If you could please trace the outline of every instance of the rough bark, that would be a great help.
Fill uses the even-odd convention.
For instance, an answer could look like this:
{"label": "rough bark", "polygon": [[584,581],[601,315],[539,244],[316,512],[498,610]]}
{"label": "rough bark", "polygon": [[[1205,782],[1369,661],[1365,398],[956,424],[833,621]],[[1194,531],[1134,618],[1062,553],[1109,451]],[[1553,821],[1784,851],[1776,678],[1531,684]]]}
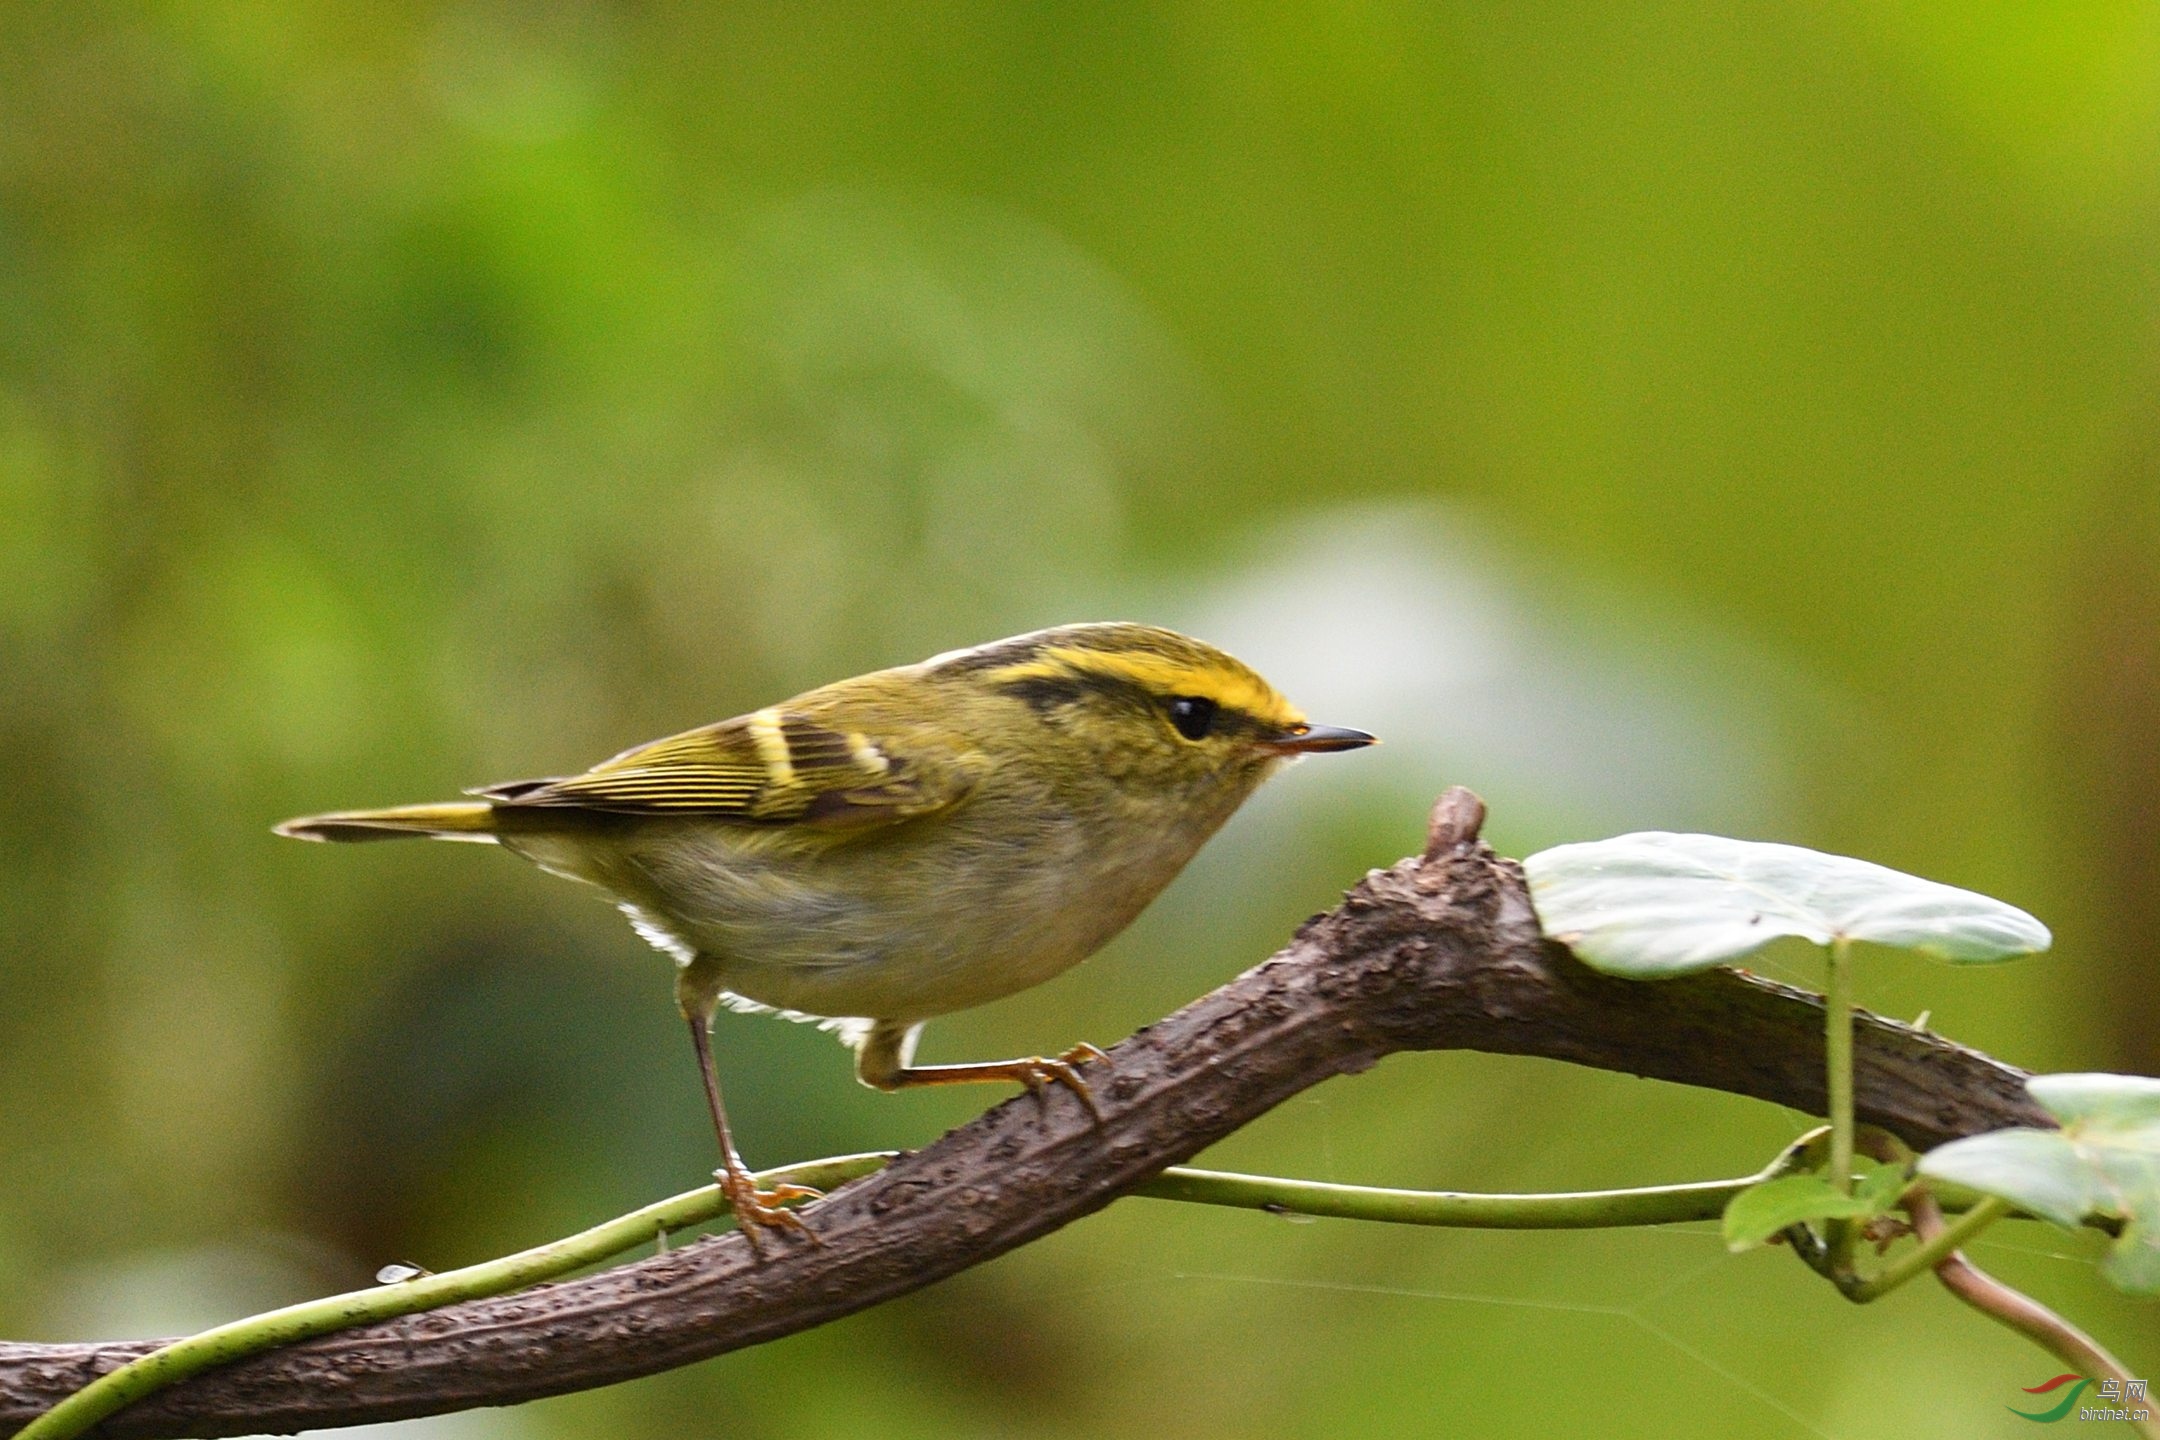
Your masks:
{"label": "rough bark", "polygon": [[[218,1436],[346,1425],[525,1400],[627,1380],[777,1338],[866,1308],[981,1263],[1103,1207],[1166,1166],[1184,1162],[1295,1093],[1403,1050],[1464,1049],[1537,1056],[1738,1093],[1819,1114],[1824,1101],[1821,1000],[1732,969],[1654,985],[1597,976],[1540,936],[1518,869],[1475,839],[1483,807],[1464,790],[1441,798],[1426,855],[1371,874],[1273,958],[1115,1047],[1108,1066],[1091,1066],[1101,1122],[1061,1088],[1007,1103],[804,1212],[822,1245],[778,1238],[759,1262],[739,1235],[717,1237],[593,1276],[344,1332],[255,1358],[185,1384],[116,1415],[98,1433],[115,1437]],[[2051,1123],[2024,1095],[2021,1072],[1935,1036],[1865,1014],[1857,1026],[1858,1113],[1919,1147],[1997,1127]],[[146,1343],[0,1346],[0,1430],[12,1430],[81,1384],[152,1348]]]}

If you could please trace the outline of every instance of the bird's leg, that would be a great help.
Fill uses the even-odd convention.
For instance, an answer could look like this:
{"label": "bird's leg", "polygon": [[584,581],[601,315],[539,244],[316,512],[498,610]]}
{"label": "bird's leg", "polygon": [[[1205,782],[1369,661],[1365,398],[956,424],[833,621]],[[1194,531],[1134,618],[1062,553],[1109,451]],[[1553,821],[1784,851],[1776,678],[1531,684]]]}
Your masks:
{"label": "bird's leg", "polygon": [[800,1185],[784,1184],[762,1191],[733,1144],[722,1102],[709,1031],[720,993],[716,965],[701,954],[678,974],[678,1003],[689,1025],[703,1085],[724,1162],[713,1175],[729,1202],[739,1226],[755,1252],[762,1254],[759,1238],[761,1229],[790,1229],[818,1239],[798,1214],[784,1207],[791,1201],[820,1198],[822,1192]]}
{"label": "bird's leg", "polygon": [[793,1229],[817,1239],[799,1215],[784,1206],[790,1201],[819,1198],[823,1193],[810,1187],[785,1183],[762,1191],[732,1143],[718,1089],[715,1065],[711,1048],[708,1016],[689,1021],[706,1094],[723,1156],[723,1166],[713,1173],[753,1250],[760,1250],[759,1231],[764,1228]]}
{"label": "bird's leg", "polygon": [[857,1048],[857,1079],[870,1087],[889,1092],[911,1087],[992,1082],[1019,1082],[1041,1100],[1052,1081],[1074,1092],[1099,1122],[1102,1116],[1089,1084],[1078,1068],[1090,1060],[1108,1063],[1108,1056],[1095,1045],[1082,1042],[1055,1058],[1028,1057],[1004,1061],[920,1066],[912,1064],[912,1056],[923,1025],[883,1021],[874,1023]]}

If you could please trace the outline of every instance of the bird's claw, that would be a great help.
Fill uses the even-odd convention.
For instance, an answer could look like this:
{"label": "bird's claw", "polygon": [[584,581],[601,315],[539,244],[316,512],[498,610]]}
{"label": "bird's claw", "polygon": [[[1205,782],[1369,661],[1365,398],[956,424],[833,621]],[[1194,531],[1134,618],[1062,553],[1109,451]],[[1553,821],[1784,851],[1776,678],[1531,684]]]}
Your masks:
{"label": "bird's claw", "polygon": [[1092,1044],[1082,1041],[1055,1058],[1035,1057],[1016,1063],[1015,1077],[1046,1106],[1046,1086],[1053,1081],[1070,1089],[1087,1108],[1096,1122],[1100,1123],[1104,1117],[1090,1085],[1078,1067],[1092,1060],[1108,1064],[1108,1054]]}
{"label": "bird's claw", "polygon": [[761,1233],[768,1230],[786,1230],[805,1236],[815,1244],[823,1244],[822,1238],[792,1209],[786,1207],[795,1202],[822,1198],[823,1192],[811,1187],[785,1182],[760,1190],[754,1176],[746,1170],[723,1168],[714,1172],[714,1177],[727,1199],[740,1229],[756,1254],[762,1259]]}
{"label": "bird's claw", "polygon": [[824,1198],[825,1191],[812,1187],[788,1182],[781,1182],[769,1190],[759,1192],[760,1198],[768,1204],[778,1205],[796,1201],[806,1201]]}

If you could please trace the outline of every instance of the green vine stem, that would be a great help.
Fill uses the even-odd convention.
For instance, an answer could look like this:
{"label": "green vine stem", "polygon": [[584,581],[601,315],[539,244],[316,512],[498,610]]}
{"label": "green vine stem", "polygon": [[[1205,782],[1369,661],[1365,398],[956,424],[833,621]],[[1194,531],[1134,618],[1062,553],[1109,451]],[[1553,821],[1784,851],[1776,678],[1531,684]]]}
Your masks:
{"label": "green vine stem", "polygon": [[[1900,1257],[1871,1278],[1857,1279],[1840,1287],[1849,1298],[1860,1304],[1876,1300],[1918,1275],[1934,1269],[1983,1230],[2013,1212],[2012,1204],[1992,1195],[1981,1200],[1957,1220]],[[1918,1196],[1905,1202],[1909,1214],[1917,1203]]]}
{"label": "green vine stem", "polygon": [[[1840,1195],[1851,1195],[1854,1156],[1853,1047],[1853,993],[1850,959],[1850,940],[1838,935],[1829,946],[1824,1003],[1826,1014],[1827,1107],[1830,1130],[1829,1180]],[[1854,1230],[1850,1220],[1836,1219],[1827,1226],[1831,1271],[1838,1276],[1850,1274]]]}
{"label": "green vine stem", "polygon": [[1787,1172],[1783,1156],[1768,1171],[1744,1179],[1589,1192],[1518,1194],[1443,1192],[1342,1185],[1173,1167],[1134,1193],[1148,1197],[1293,1214],[1442,1227],[1493,1229],[1569,1229],[1643,1226],[1718,1219],[1729,1200],[1741,1190]]}
{"label": "green vine stem", "polygon": [[[1868,1278],[1857,1274],[1848,1261],[1842,1271],[1834,1265],[1829,1243],[1804,1224],[1790,1227],[1782,1235],[1803,1262],[1832,1282],[1854,1303],[1870,1303],[1929,1270],[1995,1222],[2006,1217],[2032,1218],[2006,1201],[1953,1186],[1946,1195],[1931,1182],[1909,1184],[1897,1203],[1909,1215],[1917,1216],[1916,1207],[1925,1199],[1939,1223],[1944,1208],[1960,1212],[1960,1218]],[[1910,1169],[1914,1153],[1895,1135],[1872,1125],[1855,1126],[1855,1151],[1879,1162]],[[1796,1169],[1818,1161],[1831,1131],[1821,1126],[1796,1140],[1784,1156]]]}
{"label": "green vine stem", "polygon": [[[2126,1367],[2084,1332],[2038,1302],[1978,1269],[1952,1248],[1936,1265],[1936,1274],[1947,1289],[1969,1305],[2033,1341],[2083,1376],[2121,1381],[2131,1379]],[[1932,1249],[1949,1232],[1935,1198],[1922,1187],[1909,1195],[1906,1206],[1924,1246]],[[2146,1420],[2133,1422],[2149,1440],[2160,1440],[2160,1420],[2148,1413]]]}
{"label": "green vine stem", "polygon": [[[723,1215],[728,1206],[715,1185],[662,1200],[568,1237],[473,1266],[300,1303],[222,1325],[159,1348],[82,1387],[16,1433],[13,1440],[72,1440],[126,1406],[205,1371],[275,1348],[360,1325],[516,1290],[565,1275]],[[1801,1151],[1790,1147],[1761,1173],[1734,1180],[1603,1191],[1539,1194],[1479,1194],[1365,1187],[1171,1167],[1132,1193],[1155,1198],[1295,1214],[1465,1228],[1552,1229],[1641,1226],[1716,1219],[1735,1193],[1794,1169]],[[827,1190],[880,1168],[894,1157],[887,1151],[809,1161],[760,1173],[760,1189],[789,1183]]]}
{"label": "green vine stem", "polygon": [[[203,1372],[272,1349],[355,1326],[387,1320],[467,1300],[496,1295],[563,1276],[631,1248],[652,1244],[657,1236],[711,1220],[726,1210],[716,1185],[657,1202],[562,1239],[464,1268],[303,1302],[224,1324],[163,1346],[82,1387],[16,1433],[12,1440],[72,1440],[129,1404]],[[781,1182],[827,1189],[882,1167],[892,1156],[876,1152],[811,1161],[766,1172],[759,1179],[765,1189]]]}

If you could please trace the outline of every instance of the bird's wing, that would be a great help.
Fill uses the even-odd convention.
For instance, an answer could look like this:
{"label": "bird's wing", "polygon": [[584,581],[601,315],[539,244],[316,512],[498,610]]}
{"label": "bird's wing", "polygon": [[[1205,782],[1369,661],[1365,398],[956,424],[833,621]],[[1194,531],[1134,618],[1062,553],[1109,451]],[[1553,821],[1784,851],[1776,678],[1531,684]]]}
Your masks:
{"label": "bird's wing", "polygon": [[954,758],[904,755],[857,732],[841,732],[778,707],[641,745],[574,777],[505,783],[472,792],[506,808],[563,808],[637,815],[700,815],[749,822],[850,827],[890,823],[955,804],[973,785],[972,767]]}

